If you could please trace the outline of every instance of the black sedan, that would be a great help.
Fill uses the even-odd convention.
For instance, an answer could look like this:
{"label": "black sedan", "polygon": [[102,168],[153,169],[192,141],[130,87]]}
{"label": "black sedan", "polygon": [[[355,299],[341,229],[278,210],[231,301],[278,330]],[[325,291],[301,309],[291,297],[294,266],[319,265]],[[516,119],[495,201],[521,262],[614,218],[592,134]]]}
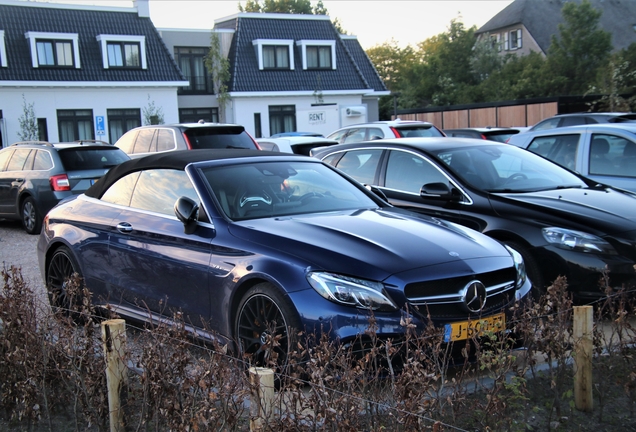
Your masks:
{"label": "black sedan", "polygon": [[635,282],[636,244],[636,195],[590,180],[525,150],[513,146],[473,139],[443,138],[389,140],[333,146],[320,150],[314,156],[340,169],[359,181],[379,188],[394,205],[458,223],[482,232],[512,247],[523,255],[528,275],[539,294],[559,275],[565,275],[571,291],[581,299],[595,299],[604,296],[603,276],[609,276],[609,286],[614,289],[631,288]]}
{"label": "black sedan", "polygon": [[288,328],[328,332],[334,340],[353,341],[368,329],[370,313],[374,315],[380,337],[400,337],[406,329],[399,323],[409,313],[418,327],[427,323],[428,312],[436,324],[445,328],[447,342],[469,338],[476,325],[498,329],[506,323],[504,312],[510,303],[523,298],[531,291],[521,255],[480,233],[454,224],[393,208],[373,193],[328,165],[310,157],[251,150],[196,150],[155,155],[127,162],[113,169],[83,195],[57,206],[46,216],[38,247],[39,266],[48,289],[65,307],[65,282],[75,271],[82,276],[97,305],[109,306],[124,317],[143,320],[169,319],[172,311],[179,310],[197,332],[210,329],[223,340],[237,341],[240,351],[262,357],[271,334],[282,334],[280,354],[286,353]]}

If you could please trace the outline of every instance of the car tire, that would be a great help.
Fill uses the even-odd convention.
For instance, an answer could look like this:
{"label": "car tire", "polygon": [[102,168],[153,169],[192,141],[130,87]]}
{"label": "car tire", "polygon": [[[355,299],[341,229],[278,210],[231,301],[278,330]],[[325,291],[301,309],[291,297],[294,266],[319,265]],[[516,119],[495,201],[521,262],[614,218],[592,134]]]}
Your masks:
{"label": "car tire", "polygon": [[[54,252],[49,261],[46,270],[46,286],[51,306],[54,312],[59,312],[65,316],[74,316],[78,315],[78,305],[82,304],[81,299],[83,284],[82,276],[77,262],[69,248],[65,246],[61,246]],[[74,283],[73,274],[79,277],[79,284]]]}
{"label": "car tire", "polygon": [[24,199],[21,204],[20,209],[20,214],[23,227],[28,234],[39,234],[41,230],[42,218],[33,198],[29,196]]}
{"label": "car tire", "polygon": [[276,366],[279,371],[286,367],[290,349],[293,345],[291,336],[295,334],[294,329],[300,329],[300,320],[292,302],[271,284],[265,282],[256,285],[248,290],[243,297],[238,307],[235,322],[235,336],[240,356],[255,366],[265,367]]}
{"label": "car tire", "polygon": [[503,241],[506,245],[515,250],[522,256],[525,264],[526,273],[532,284],[532,294],[534,299],[537,300],[546,292],[545,282],[543,277],[535,260],[529,252],[527,248],[516,242],[510,241]]}

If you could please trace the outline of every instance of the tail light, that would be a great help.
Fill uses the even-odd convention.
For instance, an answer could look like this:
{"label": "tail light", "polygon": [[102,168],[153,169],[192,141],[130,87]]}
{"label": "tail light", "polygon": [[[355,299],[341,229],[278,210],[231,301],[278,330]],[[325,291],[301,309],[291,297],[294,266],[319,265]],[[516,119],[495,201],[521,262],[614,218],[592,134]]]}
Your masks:
{"label": "tail light", "polygon": [[401,136],[400,132],[396,129],[394,127],[390,127],[390,129],[393,133],[396,138],[400,138]]}
{"label": "tail light", "polygon": [[246,133],[253,142],[257,150],[262,150],[262,149],[258,143],[249,133],[250,132],[245,131]]}
{"label": "tail light", "polygon": [[188,137],[185,133],[181,134],[183,135],[187,148],[187,149],[191,150],[192,148],[190,141]]}
{"label": "tail light", "polygon": [[71,189],[69,180],[66,174],[62,174],[60,175],[53,176],[49,179],[51,187],[53,191],[70,191]]}

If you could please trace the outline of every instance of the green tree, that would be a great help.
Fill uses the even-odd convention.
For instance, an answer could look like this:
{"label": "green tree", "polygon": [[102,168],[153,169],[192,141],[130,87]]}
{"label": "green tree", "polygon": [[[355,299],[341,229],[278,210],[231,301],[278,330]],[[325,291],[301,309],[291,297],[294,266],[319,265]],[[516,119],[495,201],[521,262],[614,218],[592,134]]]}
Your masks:
{"label": "green tree", "polygon": [[164,116],[162,107],[157,107],[154,100],[151,100],[149,93],[148,95],[148,103],[146,107],[142,108],[142,111],[144,119],[144,125],[156,125],[164,123]]}
{"label": "green tree", "polygon": [[[247,0],[244,7],[239,1],[238,8],[240,12],[263,13],[276,13],[299,14],[329,15],[328,11],[323,2],[319,0],[313,8],[309,0],[264,0],[262,4],[260,0]],[[347,34],[338,18],[333,18],[332,22],[337,31],[341,34]]]}
{"label": "green tree", "polygon": [[474,93],[477,82],[471,68],[471,59],[475,38],[476,27],[466,29],[460,20],[452,19],[448,31],[432,37],[418,44],[416,55],[417,60],[413,65],[413,67],[405,71],[405,79],[409,81],[407,99],[416,106],[437,105],[449,105],[474,102],[475,97]]}
{"label": "green tree", "polygon": [[400,48],[393,38],[391,41],[380,44],[366,50],[366,53],[389,91],[393,92],[391,96],[381,97],[379,103],[380,119],[389,119],[396,108],[400,109],[409,107],[410,103],[405,101],[409,94],[406,90],[409,84],[404,80],[406,70],[410,69],[416,61],[415,51],[410,45],[405,48]]}
{"label": "green tree", "polygon": [[228,91],[228,84],[230,77],[229,66],[229,61],[222,49],[219,35],[212,31],[210,48],[205,59],[205,65],[212,82],[214,93],[216,94],[219,107],[219,122],[226,122],[226,105],[230,98]]}
{"label": "green tree", "polygon": [[314,14],[310,0],[264,0],[262,6],[260,0],[247,0],[245,8],[239,3],[238,7],[240,12],[274,13],[299,14]]}
{"label": "green tree", "polygon": [[547,57],[549,69],[555,78],[549,90],[552,95],[584,94],[592,84],[593,85],[601,67],[607,64],[612,48],[611,37],[610,33],[598,28],[599,21],[602,11],[594,9],[588,0],[584,0],[579,4],[572,2],[566,2],[561,9],[564,23],[559,25],[559,36],[553,35]]}
{"label": "green tree", "polygon": [[472,54],[470,59],[471,67],[475,79],[479,82],[483,81],[491,75],[501,69],[510,56],[501,56],[496,46],[491,39],[489,34],[487,34],[479,40],[474,45]]}
{"label": "green tree", "polygon": [[39,136],[37,120],[34,110],[34,102],[27,103],[23,93],[23,114],[19,118],[20,130],[18,133],[19,138],[23,141],[34,140],[38,140]]}
{"label": "green tree", "polygon": [[518,57],[513,55],[507,58],[500,69],[494,71],[484,80],[478,86],[478,102],[523,99],[537,97],[542,97],[547,95],[547,90],[550,84],[551,77],[547,70],[545,58],[541,54],[532,52],[527,55]]}
{"label": "green tree", "polygon": [[[589,104],[591,111],[608,111],[612,112],[623,111],[632,111],[631,105],[635,102],[636,98],[633,92],[635,87],[625,84],[636,77],[636,69],[634,69],[628,60],[624,60],[619,54],[612,57],[607,66],[602,68],[597,81],[597,84],[589,88],[588,93],[594,95],[601,95],[599,99]],[[625,94],[630,94],[630,96],[625,96]]]}

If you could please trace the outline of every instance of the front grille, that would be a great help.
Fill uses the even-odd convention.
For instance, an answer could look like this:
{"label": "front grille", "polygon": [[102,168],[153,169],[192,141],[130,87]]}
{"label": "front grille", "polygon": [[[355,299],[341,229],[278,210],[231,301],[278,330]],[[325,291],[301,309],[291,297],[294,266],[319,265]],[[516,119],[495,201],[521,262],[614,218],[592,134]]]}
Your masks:
{"label": "front grille", "polygon": [[470,315],[462,298],[462,292],[469,283],[475,280],[482,282],[486,288],[487,296],[486,306],[477,315],[483,315],[497,311],[514,298],[515,290],[516,270],[512,267],[487,273],[468,275],[448,279],[420,282],[408,284],[405,288],[405,294],[409,303],[424,315],[429,315],[434,319],[465,318]]}

